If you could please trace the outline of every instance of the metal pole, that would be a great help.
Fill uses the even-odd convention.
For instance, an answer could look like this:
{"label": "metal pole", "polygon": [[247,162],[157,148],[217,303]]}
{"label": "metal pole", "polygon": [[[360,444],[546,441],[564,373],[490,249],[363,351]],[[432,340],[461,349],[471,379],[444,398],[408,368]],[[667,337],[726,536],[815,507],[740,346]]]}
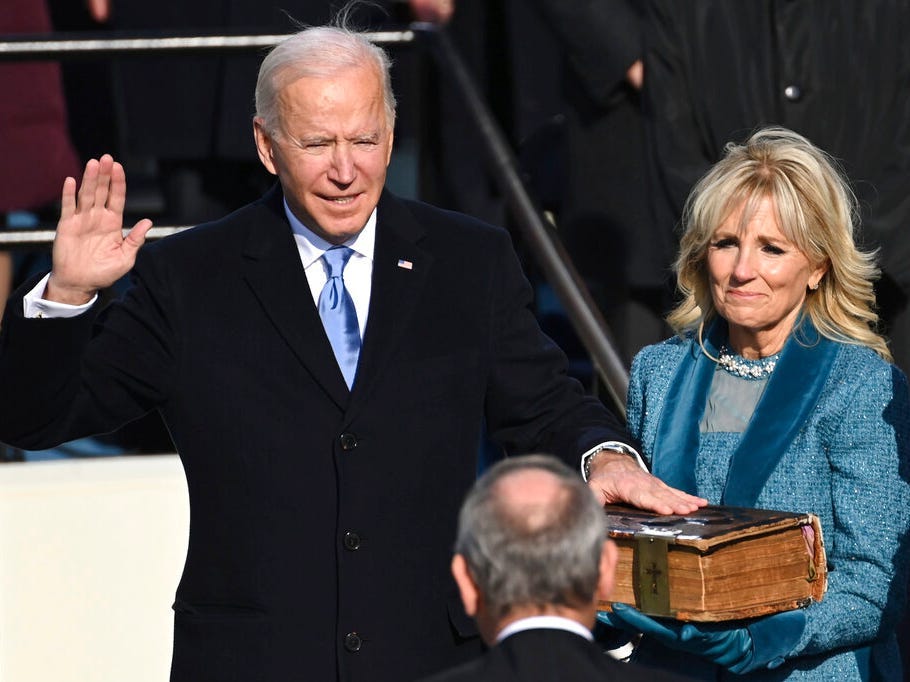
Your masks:
{"label": "metal pole", "polygon": [[[0,248],[48,247],[54,242],[55,230],[51,229],[36,229],[30,230],[12,229],[10,230],[0,230]],[[146,239],[152,241],[184,231],[193,226],[165,226],[151,228],[147,234]],[[124,237],[128,231],[124,230]]]}
{"label": "metal pole", "polygon": [[513,152],[477,89],[465,65],[446,34],[429,24],[415,24],[411,26],[430,41],[441,66],[452,78],[472,117],[486,142],[484,147],[493,170],[492,174],[504,195],[526,238],[534,250],[545,276],[554,289],[607,388],[619,413],[625,418],[625,398],[628,388],[628,373],[612,342],[608,326],[560,242],[551,236],[550,229],[523,184]]}
{"label": "metal pole", "polygon": [[[221,53],[269,48],[292,34],[185,36],[152,37],[110,33],[70,39],[59,38],[60,34],[49,34],[43,38],[32,36],[28,38],[19,38],[14,35],[0,35],[0,53],[0,61],[45,60],[83,56],[90,57],[168,52],[176,53],[217,51]],[[369,39],[379,45],[410,43],[416,38],[412,30],[382,31],[365,33]]]}

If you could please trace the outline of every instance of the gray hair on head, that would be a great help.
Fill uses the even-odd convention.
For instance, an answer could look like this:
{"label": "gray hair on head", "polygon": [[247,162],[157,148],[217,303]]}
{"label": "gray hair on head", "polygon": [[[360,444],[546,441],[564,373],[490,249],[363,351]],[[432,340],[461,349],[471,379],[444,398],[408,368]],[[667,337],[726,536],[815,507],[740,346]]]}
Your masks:
{"label": "gray hair on head", "polygon": [[[607,523],[602,507],[577,473],[555,458],[545,455],[529,455],[501,460],[475,482],[461,509],[455,551],[464,557],[473,578],[495,617],[505,617],[513,607],[560,605],[577,607],[591,603],[597,588],[603,544],[607,536]],[[559,493],[545,500],[516,503],[501,494],[502,482],[509,477],[530,470],[545,471],[556,479]]]}
{"label": "gray hair on head", "polygon": [[332,25],[306,27],[277,44],[264,59],[260,67],[255,92],[256,116],[262,118],[266,132],[273,136],[281,132],[277,103],[278,95],[283,88],[301,78],[329,78],[344,70],[357,67],[372,66],[375,70],[382,90],[387,124],[393,130],[395,121],[396,102],[391,85],[391,61],[385,50],[370,41],[365,33],[350,27],[350,15],[357,3],[349,3],[336,17]]}

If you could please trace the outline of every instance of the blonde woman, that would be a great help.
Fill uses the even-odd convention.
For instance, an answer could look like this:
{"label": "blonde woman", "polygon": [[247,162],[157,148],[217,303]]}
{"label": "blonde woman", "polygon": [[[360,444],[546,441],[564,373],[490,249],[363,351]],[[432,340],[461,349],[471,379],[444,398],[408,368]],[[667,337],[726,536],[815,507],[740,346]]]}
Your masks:
{"label": "blonde woman", "polygon": [[661,344],[645,348],[634,360],[628,400],[629,429],[639,440],[654,474],[673,486],[708,499],[711,503],[816,513],[822,520],[829,562],[829,588],[824,600],[806,609],[711,628],[653,619],[621,606],[600,620],[645,635],[636,655],[638,660],[713,680],[732,672],[762,680],[903,680],[894,629],[903,605],[910,524],[910,407],[906,377],[893,364],[885,341],[878,333],[872,282],[878,273],[871,255],[856,248],[854,198],[834,162],[804,137],[779,127],[755,132],[743,145],[729,144],[724,158],[701,179],[687,201],[677,273],[682,300],[668,318],[679,335]]}

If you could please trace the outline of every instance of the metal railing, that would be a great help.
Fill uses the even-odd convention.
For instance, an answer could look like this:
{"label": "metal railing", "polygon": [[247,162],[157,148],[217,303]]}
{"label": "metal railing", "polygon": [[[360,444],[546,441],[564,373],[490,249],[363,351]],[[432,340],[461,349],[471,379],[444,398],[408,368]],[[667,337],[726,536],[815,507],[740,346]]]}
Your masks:
{"label": "metal railing", "polygon": [[538,263],[563,306],[580,340],[585,347],[618,412],[625,417],[625,398],[628,387],[628,373],[614,346],[608,326],[565,250],[524,185],[514,153],[477,88],[458,52],[445,32],[436,30],[430,25],[414,24],[423,38],[432,37],[429,44],[441,68],[450,75],[486,143],[483,147],[495,181],[510,207],[513,215],[536,256]]}
{"label": "metal railing", "polygon": [[[548,281],[555,291],[619,414],[625,416],[625,397],[628,386],[628,373],[615,348],[607,324],[562,245],[524,185],[515,156],[448,35],[431,24],[415,23],[405,30],[375,32],[367,34],[376,44],[389,45],[418,43],[428,48],[450,84],[454,85],[485,142],[484,149],[493,180],[499,188]],[[270,47],[287,36],[283,34],[228,36],[170,36],[166,37],[126,36],[113,33],[97,37],[63,38],[54,34],[46,38],[0,36],[0,61],[14,61],[160,53],[241,52]],[[54,237],[54,230],[0,230],[0,247],[31,247],[51,244]],[[184,230],[186,226],[153,227],[147,238],[156,239]]]}
{"label": "metal railing", "polygon": [[[95,37],[62,38],[57,34],[50,34],[47,38],[7,36],[0,35],[0,60],[15,61],[53,60],[81,56],[114,56],[159,53],[249,52],[254,49],[270,48],[285,38],[289,34],[266,34],[227,36],[223,35],[201,36],[153,36],[110,33]],[[366,33],[367,37],[375,43],[382,45],[406,44],[415,41],[415,32],[409,29],[397,31],[379,31]]]}

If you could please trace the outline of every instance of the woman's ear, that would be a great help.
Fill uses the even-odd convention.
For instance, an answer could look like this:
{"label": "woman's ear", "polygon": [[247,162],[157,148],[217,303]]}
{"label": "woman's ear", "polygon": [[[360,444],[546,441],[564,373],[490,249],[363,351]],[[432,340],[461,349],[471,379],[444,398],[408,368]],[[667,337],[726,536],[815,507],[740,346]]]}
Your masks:
{"label": "woman's ear", "polygon": [[807,283],[810,290],[817,290],[822,279],[829,269],[830,262],[826,259],[823,263],[816,267],[810,275]]}

